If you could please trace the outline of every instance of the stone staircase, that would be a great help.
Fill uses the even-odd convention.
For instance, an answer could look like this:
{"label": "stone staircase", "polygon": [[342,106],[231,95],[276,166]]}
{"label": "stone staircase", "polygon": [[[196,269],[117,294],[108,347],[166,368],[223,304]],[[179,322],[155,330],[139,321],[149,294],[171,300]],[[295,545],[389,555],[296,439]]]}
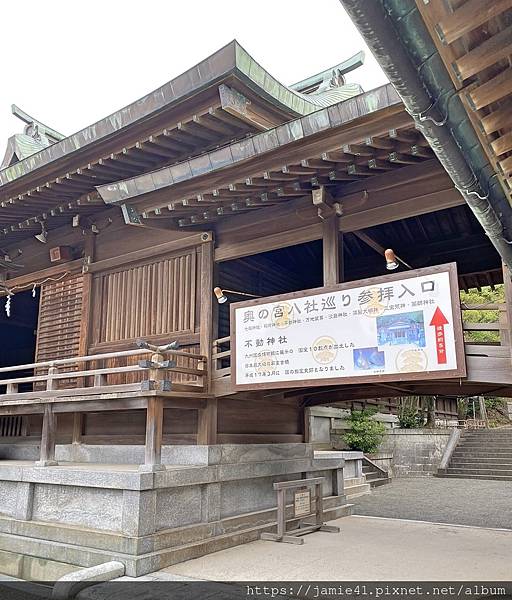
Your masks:
{"label": "stone staircase", "polygon": [[380,486],[391,482],[391,478],[389,476],[387,472],[380,469],[370,460],[364,456],[362,468],[366,481],[370,486],[372,488]]}
{"label": "stone staircase", "polygon": [[481,430],[465,431],[462,436],[452,455],[447,468],[438,472],[438,476],[442,477],[499,480],[512,481],[512,428],[498,428]]}

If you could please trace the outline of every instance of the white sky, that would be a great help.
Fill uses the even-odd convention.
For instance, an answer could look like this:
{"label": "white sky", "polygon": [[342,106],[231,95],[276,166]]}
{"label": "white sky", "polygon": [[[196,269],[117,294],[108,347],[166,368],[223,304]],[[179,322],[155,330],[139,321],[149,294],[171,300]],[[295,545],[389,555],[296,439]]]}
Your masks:
{"label": "white sky", "polygon": [[10,113],[12,102],[44,123],[67,135],[75,132],[143,96],[202,60],[234,38],[264,67],[283,84],[289,84],[330,67],[362,49],[367,53],[365,65],[348,76],[349,81],[356,81],[368,90],[383,84],[386,79],[338,0],[194,0],[89,0],[85,3],[66,0],[26,0],[22,3],[6,2],[2,5],[2,30],[0,36],[0,56],[4,57],[0,82],[0,161],[8,135],[23,131],[23,124]]}

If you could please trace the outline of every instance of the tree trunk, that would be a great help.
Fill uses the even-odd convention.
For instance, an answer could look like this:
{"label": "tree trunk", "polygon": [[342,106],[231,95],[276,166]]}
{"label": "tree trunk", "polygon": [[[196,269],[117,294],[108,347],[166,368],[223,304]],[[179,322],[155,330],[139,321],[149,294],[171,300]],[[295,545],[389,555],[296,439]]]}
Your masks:
{"label": "tree trunk", "polygon": [[430,396],[426,398],[426,410],[427,416],[426,420],[425,427],[430,428],[435,428],[436,412],[436,396]]}

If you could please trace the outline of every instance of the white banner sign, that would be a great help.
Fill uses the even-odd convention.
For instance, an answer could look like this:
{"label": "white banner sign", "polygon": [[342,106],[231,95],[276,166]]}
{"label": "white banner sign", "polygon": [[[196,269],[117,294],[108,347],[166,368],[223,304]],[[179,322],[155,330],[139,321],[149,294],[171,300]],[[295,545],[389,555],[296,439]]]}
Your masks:
{"label": "white banner sign", "polygon": [[351,383],[378,379],[383,381],[464,376],[465,370],[462,330],[455,263],[367,280],[357,287],[358,282],[343,284],[319,293],[300,292],[277,297],[272,302],[252,301],[232,305],[232,332],[235,325],[235,363],[233,371],[236,386],[253,387],[284,387],[283,383],[301,382],[300,385],[318,385],[318,380],[355,379]]}

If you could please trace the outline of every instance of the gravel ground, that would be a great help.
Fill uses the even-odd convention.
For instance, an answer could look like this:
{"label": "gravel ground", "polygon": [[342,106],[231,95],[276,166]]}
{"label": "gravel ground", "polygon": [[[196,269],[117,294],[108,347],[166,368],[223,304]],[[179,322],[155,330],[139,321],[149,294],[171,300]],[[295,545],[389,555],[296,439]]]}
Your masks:
{"label": "gravel ground", "polygon": [[512,529],[512,482],[506,481],[436,478],[435,477],[396,479],[390,484],[372,489],[371,494],[354,499],[355,509],[354,514],[425,521],[473,526]]}

